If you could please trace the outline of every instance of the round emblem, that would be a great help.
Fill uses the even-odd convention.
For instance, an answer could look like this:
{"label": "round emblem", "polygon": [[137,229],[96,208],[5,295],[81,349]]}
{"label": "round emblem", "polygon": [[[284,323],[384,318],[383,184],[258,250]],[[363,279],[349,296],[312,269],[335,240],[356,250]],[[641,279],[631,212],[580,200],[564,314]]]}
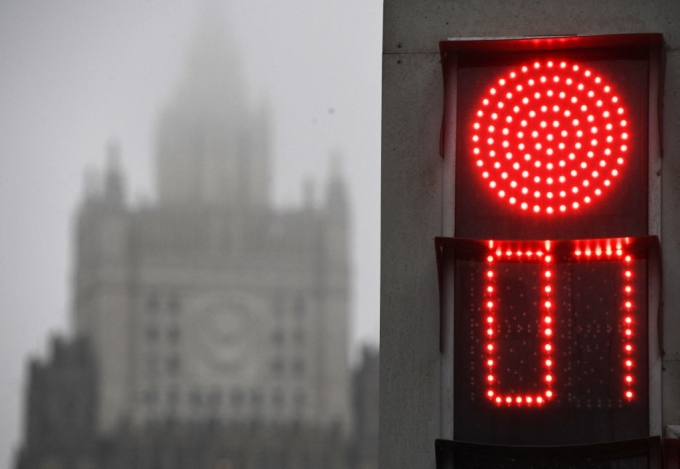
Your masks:
{"label": "round emblem", "polygon": [[191,341],[195,356],[202,363],[208,366],[212,372],[227,373],[237,373],[253,367],[256,360],[257,347],[262,345],[260,338],[263,332],[263,325],[259,318],[259,312],[254,303],[243,297],[229,296],[205,301],[195,310],[191,331]]}

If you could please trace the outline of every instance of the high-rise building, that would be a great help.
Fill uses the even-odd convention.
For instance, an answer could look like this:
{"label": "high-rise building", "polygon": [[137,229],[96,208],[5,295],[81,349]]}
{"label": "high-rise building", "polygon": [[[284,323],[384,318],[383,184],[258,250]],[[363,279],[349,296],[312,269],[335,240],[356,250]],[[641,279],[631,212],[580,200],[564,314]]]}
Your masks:
{"label": "high-rise building", "polygon": [[304,203],[298,209],[275,210],[270,202],[269,115],[250,106],[238,62],[217,28],[207,25],[189,54],[183,80],[160,116],[157,136],[156,173],[157,196],[154,202],[135,206],[128,204],[118,144],[112,142],[107,149],[108,165],[102,177],[90,177],[76,218],[73,308],[74,340],[56,340],[51,359],[31,363],[25,442],[18,458],[18,468],[116,468],[313,467],[346,468],[353,425],[348,357],[349,270],[348,263],[348,210],[346,189],[337,166],[332,170],[321,201],[317,203],[306,185]]}
{"label": "high-rise building", "polygon": [[161,114],[156,158],[158,198],[152,206],[132,207],[126,203],[125,181],[116,144],[110,145],[103,189],[87,191],[77,217],[74,308],[76,333],[92,343],[99,381],[98,429],[103,435],[115,433],[122,425],[142,426],[159,421],[195,422],[214,420],[221,422],[299,423],[337,427],[346,433],[350,428],[350,378],[347,360],[349,284],[347,243],[348,211],[344,184],[338,171],[332,173],[322,202],[317,206],[312,200],[297,210],[275,211],[269,201],[270,178],[269,132],[266,111],[253,111],[246,101],[238,63],[214,27],[205,30],[191,51],[179,89]]}

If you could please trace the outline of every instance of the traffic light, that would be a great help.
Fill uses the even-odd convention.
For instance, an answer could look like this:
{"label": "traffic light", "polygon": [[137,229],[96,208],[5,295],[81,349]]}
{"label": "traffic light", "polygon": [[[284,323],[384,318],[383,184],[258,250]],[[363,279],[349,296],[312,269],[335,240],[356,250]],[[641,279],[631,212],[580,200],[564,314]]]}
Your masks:
{"label": "traffic light", "polygon": [[444,316],[452,310],[452,337],[443,332],[443,340],[451,340],[453,431],[455,440],[512,445],[551,445],[597,443],[649,436],[659,424],[659,339],[658,289],[659,179],[656,169],[660,155],[659,96],[663,40],[660,34],[506,40],[445,41],[440,44],[445,81],[445,107],[442,131],[442,151],[449,164],[451,237],[436,239],[442,285],[443,325],[450,324]]}

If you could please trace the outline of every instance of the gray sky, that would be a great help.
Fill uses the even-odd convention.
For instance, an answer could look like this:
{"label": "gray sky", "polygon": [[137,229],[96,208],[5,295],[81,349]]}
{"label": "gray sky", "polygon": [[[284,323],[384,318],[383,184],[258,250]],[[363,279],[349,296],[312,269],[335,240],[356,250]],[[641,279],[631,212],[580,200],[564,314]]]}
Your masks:
{"label": "gray sky", "polygon": [[[73,219],[82,190],[84,168],[102,168],[106,143],[112,138],[120,140],[132,201],[153,192],[154,129],[160,107],[171,98],[181,75],[182,63],[196,31],[201,3],[186,0],[94,2],[90,0],[4,0],[0,5],[0,315],[0,467],[11,468],[23,417],[27,358],[44,354],[50,333],[68,331],[71,291]],[[224,9],[234,48],[239,51],[253,102],[267,101],[273,113],[274,202],[279,206],[295,205],[301,200],[301,182],[306,176],[316,179],[319,198],[329,169],[329,153],[336,149],[343,155],[344,171],[349,185],[353,215],[353,347],[362,342],[378,343],[379,330],[380,148],[380,97],[382,5],[379,0],[320,1],[316,0],[229,0]]]}

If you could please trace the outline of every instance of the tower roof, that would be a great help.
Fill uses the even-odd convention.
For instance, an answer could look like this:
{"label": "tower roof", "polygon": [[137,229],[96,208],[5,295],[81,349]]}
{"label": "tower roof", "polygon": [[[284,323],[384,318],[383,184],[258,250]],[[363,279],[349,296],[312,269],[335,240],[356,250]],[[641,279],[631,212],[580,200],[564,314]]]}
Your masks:
{"label": "tower roof", "polygon": [[187,53],[184,71],[175,95],[161,114],[158,136],[157,172],[160,203],[168,204],[201,204],[237,206],[268,205],[268,162],[265,127],[248,105],[248,91],[239,58],[229,40],[223,13],[216,6],[210,6],[203,16],[197,35]]}

